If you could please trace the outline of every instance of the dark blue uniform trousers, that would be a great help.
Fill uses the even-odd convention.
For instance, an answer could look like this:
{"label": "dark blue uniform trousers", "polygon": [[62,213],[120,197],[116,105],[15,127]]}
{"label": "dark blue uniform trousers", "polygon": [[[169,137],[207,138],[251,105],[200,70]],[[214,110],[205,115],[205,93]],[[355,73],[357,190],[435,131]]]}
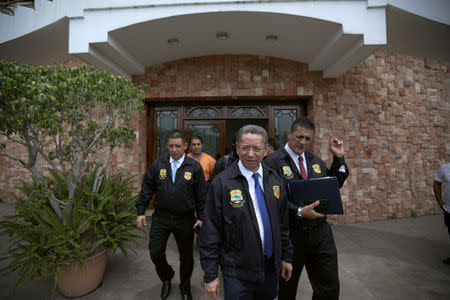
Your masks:
{"label": "dark blue uniform trousers", "polygon": [[184,292],[190,291],[190,281],[194,266],[193,249],[193,243],[194,233],[193,226],[195,222],[195,215],[173,216],[156,212],[152,216],[149,247],[151,259],[155,265],[156,271],[161,281],[171,280],[174,275],[174,270],[168,263],[166,257],[166,248],[168,239],[171,233],[173,234],[177,245],[180,256],[180,289]]}
{"label": "dark blue uniform trousers", "polygon": [[224,300],[273,300],[277,296],[278,282],[279,274],[276,274],[274,268],[273,260],[269,260],[265,262],[265,271],[264,282],[258,283],[242,280],[235,277],[223,275],[224,287]]}

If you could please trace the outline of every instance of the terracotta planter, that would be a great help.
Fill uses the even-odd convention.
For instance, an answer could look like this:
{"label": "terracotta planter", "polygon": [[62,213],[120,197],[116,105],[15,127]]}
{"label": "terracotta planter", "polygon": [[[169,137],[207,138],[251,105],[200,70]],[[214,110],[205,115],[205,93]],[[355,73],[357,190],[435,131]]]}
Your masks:
{"label": "terracotta planter", "polygon": [[107,261],[107,250],[105,250],[88,259],[86,262],[87,269],[85,268],[85,264],[79,263],[62,268],[61,274],[61,278],[58,282],[58,286],[62,294],[67,297],[78,297],[86,294],[96,289],[102,281]]}

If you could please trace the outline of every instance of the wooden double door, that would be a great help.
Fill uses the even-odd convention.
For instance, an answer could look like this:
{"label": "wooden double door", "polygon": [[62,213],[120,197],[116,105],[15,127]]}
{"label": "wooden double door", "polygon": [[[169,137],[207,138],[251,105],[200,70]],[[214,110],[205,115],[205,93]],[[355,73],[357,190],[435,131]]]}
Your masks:
{"label": "wooden double door", "polygon": [[298,117],[305,114],[304,104],[299,100],[295,103],[279,104],[268,103],[259,105],[252,105],[243,103],[243,105],[211,105],[187,104],[168,106],[164,106],[154,105],[149,107],[149,125],[153,130],[150,131],[148,147],[148,159],[150,162],[164,153],[168,153],[166,147],[168,136],[173,129],[184,131],[187,141],[191,135],[198,135],[202,137],[204,145],[204,151],[217,159],[230,151],[232,137],[242,126],[250,124],[258,125],[266,129],[270,138],[272,138],[279,147],[284,145],[287,141],[287,132],[294,120]]}

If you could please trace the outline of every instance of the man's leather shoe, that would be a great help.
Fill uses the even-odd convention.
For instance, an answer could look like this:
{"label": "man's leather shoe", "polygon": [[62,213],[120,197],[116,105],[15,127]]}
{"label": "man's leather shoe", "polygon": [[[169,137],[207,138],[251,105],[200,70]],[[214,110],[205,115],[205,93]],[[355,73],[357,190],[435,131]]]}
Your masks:
{"label": "man's leather shoe", "polygon": [[166,299],[168,296],[170,292],[171,288],[171,281],[169,280],[165,281],[163,281],[161,292],[161,297],[162,299]]}
{"label": "man's leather shoe", "polygon": [[193,300],[191,293],[189,291],[187,292],[182,292],[182,299],[185,300]]}

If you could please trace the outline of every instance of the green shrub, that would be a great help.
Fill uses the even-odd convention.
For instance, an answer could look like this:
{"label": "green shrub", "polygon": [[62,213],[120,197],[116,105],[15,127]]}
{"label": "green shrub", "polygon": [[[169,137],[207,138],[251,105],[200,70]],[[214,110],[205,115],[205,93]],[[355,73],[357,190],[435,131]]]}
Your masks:
{"label": "green shrub", "polygon": [[68,204],[72,204],[73,208],[70,215],[64,214],[65,220],[60,220],[45,197],[45,188],[41,181],[35,180],[30,184],[23,182],[21,189],[24,197],[16,197],[16,205],[17,215],[7,216],[0,222],[0,229],[11,236],[4,247],[8,247],[7,254],[11,261],[2,271],[18,271],[19,275],[17,286],[28,280],[38,277],[46,278],[53,277],[52,295],[62,267],[77,262],[84,262],[91,256],[105,249],[109,249],[110,253],[114,253],[119,249],[127,257],[132,245],[137,243],[137,239],[142,237],[134,230],[138,230],[135,224],[136,213],[134,205],[136,197],[132,179],[121,173],[109,176],[105,174],[98,192],[92,192],[92,186],[96,176],[97,168],[81,180],[73,199],[67,199],[68,192],[62,175],[50,170],[51,175],[47,179],[53,191]]}

